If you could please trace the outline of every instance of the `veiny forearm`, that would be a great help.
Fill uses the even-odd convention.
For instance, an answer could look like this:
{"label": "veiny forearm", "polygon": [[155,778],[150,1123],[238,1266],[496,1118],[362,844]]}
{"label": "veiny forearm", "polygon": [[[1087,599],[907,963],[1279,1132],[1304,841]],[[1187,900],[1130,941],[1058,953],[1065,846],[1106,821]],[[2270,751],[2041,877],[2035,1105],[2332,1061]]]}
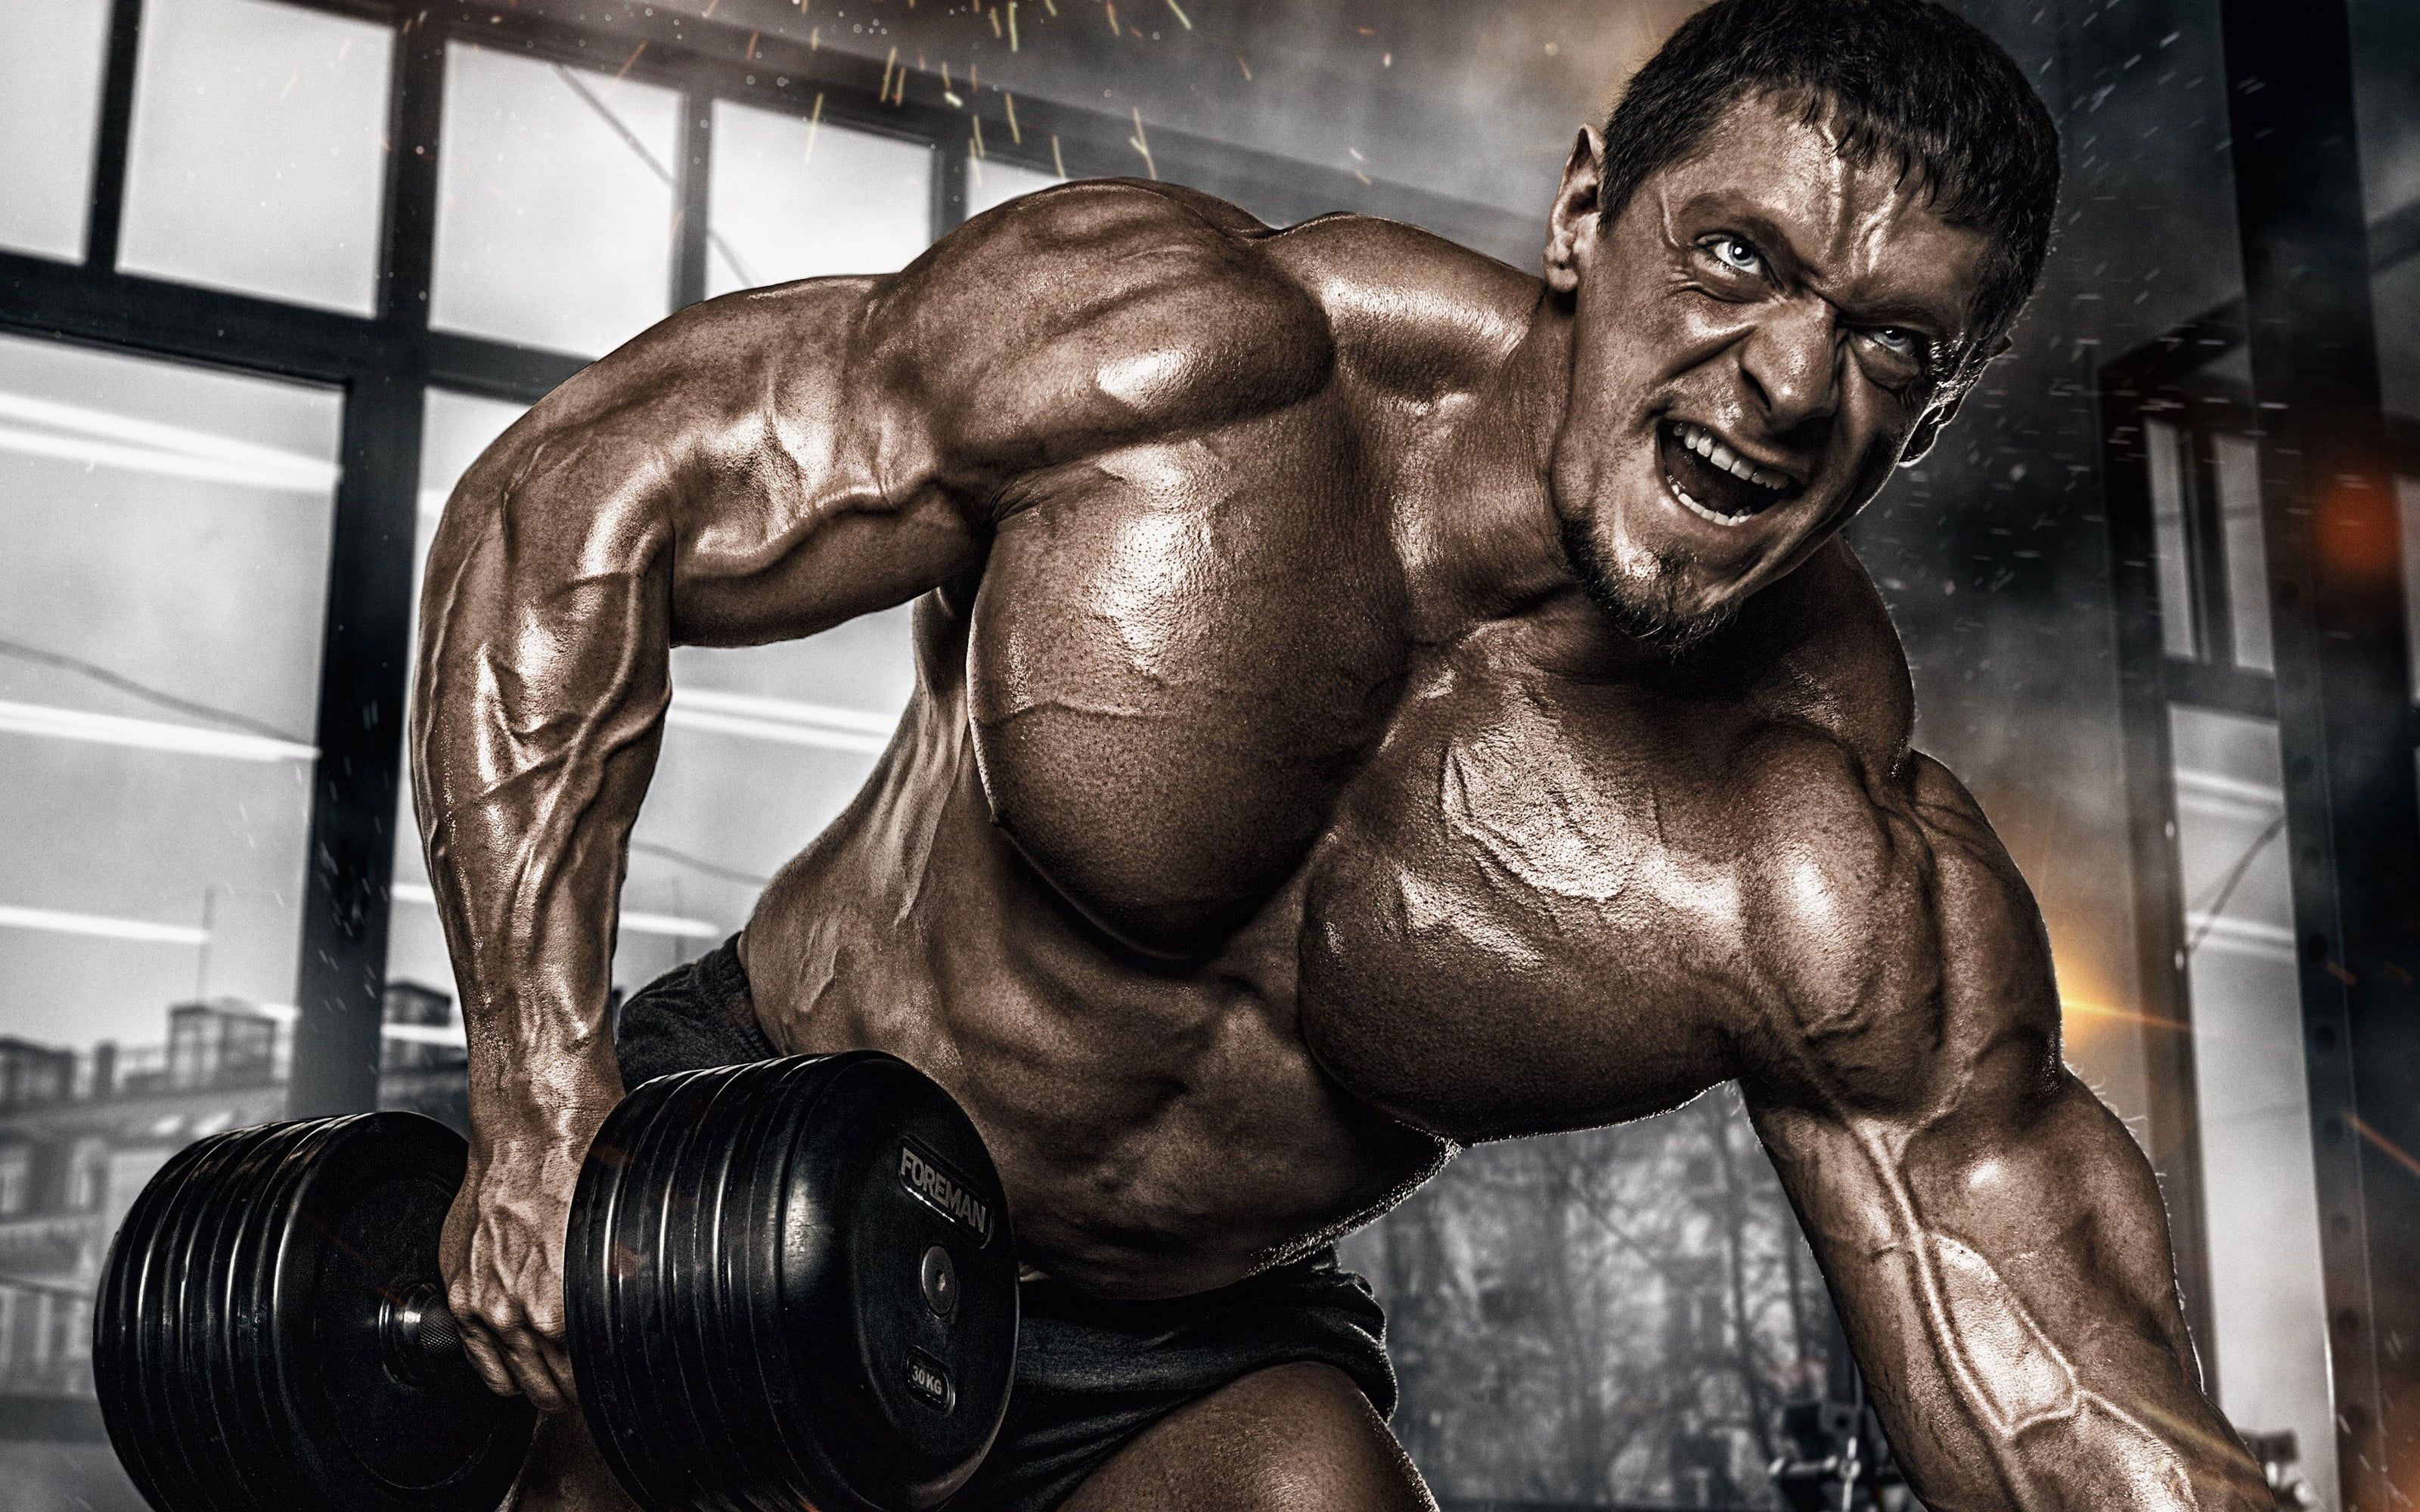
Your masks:
{"label": "veiny forearm", "polygon": [[2125,1507],[2159,1512],[2269,1507],[2257,1468],[2200,1392],[2175,1295],[2157,1191],[2139,1149],[2088,1091],[2065,1075],[2030,1130],[1983,1143],[1963,1132],[1852,1118],[1823,1142],[1830,1173],[1807,1204],[1809,1230],[1827,1256],[1846,1319],[1903,1466],[1919,1496],[1937,1512]]}
{"label": "veiny forearm", "polygon": [[620,1094],[605,1022],[623,852],[653,767],[669,686],[669,589],[647,507],[626,494],[613,511],[579,495],[587,467],[481,466],[458,492],[431,558],[413,744],[415,790],[431,880],[464,1001],[473,1123],[500,1128],[593,1117]]}

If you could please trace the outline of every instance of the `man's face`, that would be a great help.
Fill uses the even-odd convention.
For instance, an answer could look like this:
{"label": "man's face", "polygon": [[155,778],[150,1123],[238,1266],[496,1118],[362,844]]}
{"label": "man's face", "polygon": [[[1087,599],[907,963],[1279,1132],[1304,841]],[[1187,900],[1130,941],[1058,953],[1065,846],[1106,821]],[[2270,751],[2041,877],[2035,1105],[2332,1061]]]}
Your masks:
{"label": "man's face", "polygon": [[1570,400],[1552,453],[1551,491],[1575,571],[1628,631],[1681,644],[1720,624],[1750,594],[1792,570],[1880,489],[1894,463],[1921,452],[1950,410],[1948,379],[1970,340],[1967,312],[1989,245],[1983,233],[1946,223],[1889,158],[1865,166],[1840,158],[1827,124],[1802,125],[1796,107],[1753,98],[1730,108],[1693,156],[1652,174],[1609,228],[1594,213],[1595,152],[1575,153],[1557,205],[1547,279],[1575,300]]}

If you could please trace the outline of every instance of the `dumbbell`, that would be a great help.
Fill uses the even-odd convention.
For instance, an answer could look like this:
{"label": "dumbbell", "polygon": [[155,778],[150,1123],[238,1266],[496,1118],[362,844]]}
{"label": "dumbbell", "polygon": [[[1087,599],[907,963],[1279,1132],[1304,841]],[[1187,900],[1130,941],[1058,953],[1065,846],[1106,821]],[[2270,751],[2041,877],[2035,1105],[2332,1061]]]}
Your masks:
{"label": "dumbbell", "polygon": [[[820,1512],[930,1512],[966,1482],[988,1449],[1006,1410],[1017,1326],[1016,1265],[999,1177],[971,1121],[941,1088],[892,1056],[856,1051],[686,1072],[645,1083],[616,1105],[587,1151],[569,1213],[566,1259],[566,1341],[582,1413],[613,1474],[641,1507],[675,1512],[809,1507]],[[232,1130],[181,1149],[142,1191],[114,1242],[95,1306],[94,1371],[110,1442],[156,1512],[491,1512],[511,1488],[535,1421],[525,1400],[491,1394],[466,1362],[437,1265],[441,1227],[467,1166],[461,1136],[420,1115],[389,1112]]]}

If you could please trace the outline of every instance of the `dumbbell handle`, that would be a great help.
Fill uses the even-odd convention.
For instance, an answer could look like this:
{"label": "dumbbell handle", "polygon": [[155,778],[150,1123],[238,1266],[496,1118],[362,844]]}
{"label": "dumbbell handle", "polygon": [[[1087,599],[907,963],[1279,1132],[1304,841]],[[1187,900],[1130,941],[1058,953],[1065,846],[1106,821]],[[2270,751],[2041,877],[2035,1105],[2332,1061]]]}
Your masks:
{"label": "dumbbell handle", "polygon": [[443,1289],[436,1283],[424,1281],[405,1287],[387,1302],[381,1320],[382,1342],[387,1361],[397,1373],[417,1383],[433,1383],[456,1373],[463,1357],[461,1332],[445,1301]]}

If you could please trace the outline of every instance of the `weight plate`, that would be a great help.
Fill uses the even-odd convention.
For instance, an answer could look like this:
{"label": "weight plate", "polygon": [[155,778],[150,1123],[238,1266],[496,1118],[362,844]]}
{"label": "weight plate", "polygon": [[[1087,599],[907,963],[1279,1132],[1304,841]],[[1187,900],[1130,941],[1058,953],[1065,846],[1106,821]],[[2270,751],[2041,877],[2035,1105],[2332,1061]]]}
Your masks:
{"label": "weight plate", "polygon": [[713,1400],[712,1342],[701,1336],[710,1332],[716,1300],[707,1247],[714,1242],[721,1197],[712,1174],[733,1152],[728,1132],[733,1088],[746,1087],[737,1068],[700,1072],[675,1092],[663,1116],[676,1126],[677,1136],[666,1142],[659,1184],[649,1207],[655,1227],[654,1315],[660,1330],[651,1337],[659,1381],[667,1386],[664,1422],[691,1505],[721,1508],[721,1489],[731,1467],[715,1454],[720,1429]]}
{"label": "weight plate", "polygon": [[793,1506],[798,1499],[793,1489],[806,1484],[807,1471],[791,1453],[785,1426],[777,1415],[768,1373],[780,1355],[779,1271],[783,1231],[783,1193],[793,1131],[814,1101],[802,1084],[818,1076],[816,1060],[793,1057],[768,1067],[752,1080],[758,1090],[743,1138],[747,1161],[729,1196],[737,1211],[725,1257],[723,1311],[736,1356],[729,1377],[734,1417],[744,1450],[745,1481],[754,1506]]}
{"label": "weight plate", "polygon": [[273,1335],[277,1247],[273,1238],[284,1229],[280,1215],[313,1158],[332,1134],[334,1119],[288,1124],[285,1136],[255,1152],[252,1160],[266,1166],[257,1201],[252,1203],[236,1241],[247,1257],[236,1283],[239,1300],[226,1357],[232,1369],[223,1388],[240,1408],[246,1457],[271,1472],[275,1486],[259,1504],[263,1510],[307,1505],[307,1494],[288,1444],[292,1422],[276,1396],[274,1377],[278,1349]]}
{"label": "weight plate", "polygon": [[525,1457],[535,1412],[525,1400],[489,1392],[467,1362],[456,1356],[431,1365],[409,1362],[391,1338],[392,1313],[413,1288],[440,1283],[438,1250],[443,1219],[463,1177],[467,1151],[461,1137],[430,1119],[405,1113],[377,1113],[333,1120],[270,1218],[271,1309],[268,1320],[271,1395],[288,1418],[287,1441],[313,1504],[368,1512],[487,1512],[503,1499]]}
{"label": "weight plate", "polygon": [[97,1396],[113,1446],[141,1495],[154,1507],[163,1506],[164,1494],[151,1449],[153,1435],[145,1428],[139,1405],[136,1330],[142,1317],[133,1304],[146,1264],[154,1254],[160,1218],[175,1188],[171,1173],[190,1153],[190,1149],[171,1158],[139,1194],[113,1240],[97,1292],[94,1316],[93,1365]]}
{"label": "weight plate", "polygon": [[172,1512],[230,1512],[229,1488],[223,1473],[226,1458],[208,1399],[208,1345],[197,1336],[201,1297],[209,1256],[198,1245],[201,1234],[213,1227],[225,1191],[225,1178],[236,1156],[261,1135],[261,1129],[248,1128],[210,1137],[202,1155],[186,1172],[162,1232],[157,1288],[147,1287],[141,1303],[147,1324],[146,1398],[164,1443]]}
{"label": "weight plate", "polygon": [[655,1265],[644,1234],[652,1152],[663,1130],[657,1115],[686,1077],[673,1075],[644,1084],[622,1100],[599,1128],[576,1187],[566,1240],[567,1335],[582,1405],[594,1440],[617,1479],[642,1506],[678,1506],[654,1443],[660,1418],[642,1338]]}
{"label": "weight plate", "polygon": [[664,1205],[666,1265],[659,1277],[671,1350],[692,1433],[682,1445],[703,1504],[719,1507],[743,1505],[732,1494],[744,1482],[722,1389],[730,1373],[732,1340],[722,1318],[720,1249],[726,1241],[726,1184],[739,1150],[737,1130],[755,1084],[743,1069],[701,1082],[690,1093],[697,1105],[688,1124],[686,1145]]}
{"label": "weight plate", "polygon": [[291,1505],[277,1461],[259,1432],[257,1397],[239,1383],[246,1351],[256,1347],[241,1325],[250,1309],[259,1245],[257,1222],[286,1151],[309,1134],[311,1124],[268,1125],[232,1159],[218,1180],[211,1203],[217,1211],[213,1225],[200,1235],[197,1247],[208,1258],[197,1330],[192,1348],[194,1389],[216,1422],[223,1461],[219,1468],[232,1504],[251,1510]]}
{"label": "weight plate", "polygon": [[[793,1308],[796,1316],[842,1324],[824,1334],[824,1345],[840,1358],[855,1358],[862,1389],[843,1405],[851,1430],[830,1436],[835,1466],[863,1498],[884,1507],[927,1509],[949,1498],[982,1461],[1004,1414],[1013,1370],[1017,1315],[1016,1270],[1004,1197],[995,1168],[971,1121],[939,1086],[892,1057],[851,1057],[818,1101],[801,1142],[801,1165],[815,1180],[793,1184],[793,1201],[811,1192],[832,1214],[831,1255],[822,1271],[800,1277],[831,1304]],[[926,1254],[942,1248],[958,1281],[957,1307],[945,1319],[926,1303],[922,1279]]]}
{"label": "weight plate", "polygon": [[[592,1432],[617,1478],[642,1505],[708,1512],[817,1506],[824,1512],[927,1512],[951,1496],[980,1463],[1005,1412],[1016,1328],[1016,1258],[998,1176],[971,1122],[939,1086],[892,1056],[856,1053],[692,1072],[646,1083],[618,1105],[601,1129],[576,1192],[566,1255],[571,1349]],[[927,1268],[955,1282],[951,1306],[927,1302]]]}
{"label": "weight plate", "polygon": [[463,1171],[460,1137],[417,1115],[383,1114],[244,1129],[201,1141],[174,1156],[138,1196],[113,1246],[95,1308],[95,1375],[111,1440],[146,1500],[162,1512],[288,1512],[332,1506],[365,1512],[488,1512],[504,1497],[523,1458],[534,1415],[525,1402],[491,1396],[458,1358],[448,1370],[400,1375],[382,1327],[398,1288],[435,1280],[439,1228]]}

